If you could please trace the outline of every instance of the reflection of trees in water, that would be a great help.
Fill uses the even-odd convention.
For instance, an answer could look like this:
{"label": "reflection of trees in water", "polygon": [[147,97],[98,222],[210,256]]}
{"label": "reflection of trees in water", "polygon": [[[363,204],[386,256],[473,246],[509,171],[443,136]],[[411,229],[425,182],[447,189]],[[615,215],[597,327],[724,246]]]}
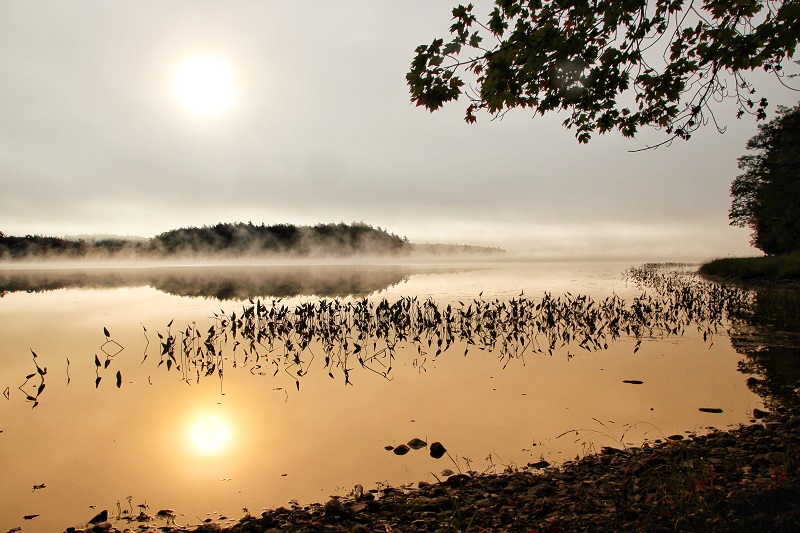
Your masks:
{"label": "reflection of trees in water", "polygon": [[197,269],[179,273],[165,273],[153,279],[151,285],[161,291],[181,296],[196,296],[211,297],[222,300],[243,300],[259,297],[275,297],[280,298],[310,295],[329,297],[363,296],[384,290],[408,279],[410,272],[406,267],[329,267],[297,266],[290,269],[238,269],[234,272],[226,271],[205,272]]}
{"label": "reflection of trees in water", "polygon": [[[739,371],[750,375],[746,385],[772,407],[799,399],[795,390],[800,384],[800,291],[795,287],[759,287],[738,289],[748,303],[729,315],[728,330],[732,346],[746,358],[739,362]],[[679,294],[681,285],[699,284],[698,287],[712,287],[717,284],[698,280],[694,275],[687,276],[688,271],[679,264],[671,265],[648,264],[638,269],[630,269],[629,276],[636,282],[655,291],[661,298]]]}
{"label": "reflection of trees in water", "polygon": [[103,269],[93,270],[66,270],[52,269],[31,270],[14,269],[10,270],[0,270],[0,297],[17,292],[37,293],[69,288],[70,289],[106,289],[147,285],[138,269],[134,270],[122,269],[107,270]]}
{"label": "reflection of trees in water", "polygon": [[753,305],[750,313],[740,319],[731,327],[730,336],[732,345],[738,352],[746,357],[739,365],[739,370],[744,373],[753,375],[748,379],[748,387],[765,399],[767,403],[774,405],[797,399],[797,393],[793,392],[800,382],[800,290],[793,288],[770,287],[754,289]]}
{"label": "reflection of trees in water", "polygon": [[150,286],[160,291],[181,296],[244,300],[259,297],[274,297],[279,298],[309,295],[328,297],[363,296],[381,291],[407,280],[408,276],[425,270],[404,266],[322,266],[298,265],[290,267],[203,267],[83,269],[70,270],[52,269],[30,270],[0,270],[0,295],[16,292],[41,292],[67,288],[105,289],[141,286]]}

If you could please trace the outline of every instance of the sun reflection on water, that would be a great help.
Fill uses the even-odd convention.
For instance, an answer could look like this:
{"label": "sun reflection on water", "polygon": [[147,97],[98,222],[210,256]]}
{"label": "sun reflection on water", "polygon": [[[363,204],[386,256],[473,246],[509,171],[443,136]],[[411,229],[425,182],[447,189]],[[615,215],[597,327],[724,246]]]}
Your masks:
{"label": "sun reflection on water", "polygon": [[222,415],[215,413],[203,413],[191,420],[188,427],[187,435],[189,443],[195,451],[202,455],[216,455],[225,451],[229,446],[232,440],[233,432],[229,421]]}

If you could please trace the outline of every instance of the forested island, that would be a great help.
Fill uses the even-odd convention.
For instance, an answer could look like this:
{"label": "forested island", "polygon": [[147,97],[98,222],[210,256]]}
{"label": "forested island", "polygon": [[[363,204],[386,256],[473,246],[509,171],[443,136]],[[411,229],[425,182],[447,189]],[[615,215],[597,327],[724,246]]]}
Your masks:
{"label": "forested island", "polygon": [[406,238],[362,222],[317,224],[313,226],[298,226],[289,224],[259,225],[249,223],[221,223],[211,226],[181,228],[165,232],[148,239],[110,237],[98,238],[65,238],[34,235],[8,236],[0,231],[0,261],[74,260],[145,259],[177,258],[240,259],[340,257],[371,256],[385,257],[400,256],[473,254],[484,255],[505,254],[504,249],[467,245],[441,244],[413,244]]}

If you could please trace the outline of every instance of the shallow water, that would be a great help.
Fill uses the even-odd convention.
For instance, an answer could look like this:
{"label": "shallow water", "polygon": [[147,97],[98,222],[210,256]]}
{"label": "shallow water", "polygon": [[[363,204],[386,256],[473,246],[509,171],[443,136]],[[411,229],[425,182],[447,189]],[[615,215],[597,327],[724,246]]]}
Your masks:
{"label": "shallow water", "polygon": [[[437,357],[411,343],[400,343],[389,379],[360,367],[352,369],[348,386],[340,373],[328,374],[319,345],[312,345],[302,361],[307,373],[300,378],[267,366],[256,368],[233,343],[221,345],[224,375],[197,376],[185,360],[168,369],[162,361],[159,333],[165,338],[190,326],[203,333],[219,320],[212,317],[247,307],[246,294],[266,299],[278,295],[289,308],[322,296],[393,301],[403,297],[429,298],[443,306],[476,299],[508,301],[522,294],[535,301],[545,294],[584,294],[599,300],[613,294],[629,300],[642,292],[622,279],[622,272],[632,265],[621,263],[538,264],[422,265],[355,267],[269,267],[184,269],[41,272],[0,271],[0,369],[0,388],[7,388],[8,399],[0,398],[0,456],[4,457],[0,488],[0,532],[22,526],[24,531],[62,531],[69,526],[81,526],[99,511],[137,514],[141,503],[152,516],[160,509],[175,509],[178,524],[192,524],[222,515],[233,519],[296,499],[302,503],[321,502],[355,487],[435,481],[443,469],[490,471],[546,460],[557,464],[604,446],[640,445],[644,440],[748,422],[753,408],[764,404],[746,385],[747,376],[736,369],[740,356],[723,329],[708,342],[691,327],[681,336],[645,339],[635,352],[635,339],[622,337],[605,350],[588,351],[571,344],[550,355],[530,352],[512,361],[492,352],[458,342]],[[424,448],[399,456],[385,449],[416,438],[444,444],[449,454],[434,460]],[[720,408],[723,413],[701,413],[700,408]],[[36,396],[42,378],[47,386]]]}

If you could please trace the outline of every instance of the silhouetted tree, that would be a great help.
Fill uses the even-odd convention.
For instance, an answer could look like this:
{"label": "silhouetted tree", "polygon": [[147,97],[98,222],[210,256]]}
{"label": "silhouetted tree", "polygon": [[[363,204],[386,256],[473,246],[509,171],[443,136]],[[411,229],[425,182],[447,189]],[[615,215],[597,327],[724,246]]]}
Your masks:
{"label": "silhouetted tree", "polygon": [[602,133],[614,129],[631,138],[642,125],[663,128],[669,136],[665,143],[677,138],[688,139],[694,130],[714,119],[712,104],[731,97],[739,103],[738,117],[748,113],[765,119],[766,98],[759,99],[743,75],[758,68],[774,73],[782,84],[782,63],[792,58],[800,37],[800,6],[796,0],[713,0],[695,1],[673,0],[496,0],[494,9],[482,23],[473,13],[473,4],[454,7],[450,41],[439,38],[417,48],[407,79],[413,102],[432,111],[464,94],[469,98],[465,119],[469,124],[476,121],[476,112],[483,109],[496,117],[513,108],[528,108],[539,114],[558,110],[570,112],[563,125],[575,129],[578,142],[587,143],[592,133]]}
{"label": "silhouetted tree", "polygon": [[217,255],[246,254],[285,254],[299,256],[314,254],[345,256],[356,254],[381,254],[406,252],[411,246],[400,237],[363,223],[318,224],[312,227],[280,224],[270,226],[239,223],[233,224],[221,223],[213,226],[182,228],[165,232],[151,239],[149,245],[152,253],[171,255],[193,255],[202,254]]}
{"label": "silhouetted tree", "polygon": [[0,260],[11,259],[54,258],[78,258],[86,255],[89,245],[83,240],[74,241],[61,238],[32,235],[27,235],[23,237],[0,235]]}
{"label": "silhouetted tree", "polygon": [[800,250],[800,103],[793,108],[779,107],[776,117],[768,123],[759,126],[759,133],[748,141],[747,148],[758,153],[738,158],[739,168],[745,172],[736,177],[731,186],[732,203],[729,215],[731,225],[752,228],[751,244],[768,254],[780,254]]}
{"label": "silhouetted tree", "polygon": [[250,223],[221,223],[211,226],[181,228],[165,232],[146,241],[112,238],[106,238],[94,241],[75,240],[38,236],[10,237],[0,233],[0,261],[11,260],[56,258],[145,258],[178,256],[189,257],[259,257],[280,256],[284,257],[382,255],[408,254],[417,251],[429,253],[503,253],[503,250],[461,245],[414,245],[405,238],[362,222],[297,226],[286,224],[256,226]]}

